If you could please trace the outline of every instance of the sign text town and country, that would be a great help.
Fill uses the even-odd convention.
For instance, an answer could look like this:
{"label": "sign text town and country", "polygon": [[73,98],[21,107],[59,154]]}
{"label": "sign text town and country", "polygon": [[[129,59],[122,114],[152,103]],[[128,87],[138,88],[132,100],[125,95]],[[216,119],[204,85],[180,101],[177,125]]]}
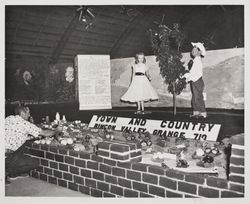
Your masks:
{"label": "sign text town and country", "polygon": [[88,126],[92,128],[104,129],[104,128],[113,130],[124,131],[130,130],[133,132],[148,132],[154,135],[164,136],[169,137],[182,137],[194,139],[199,140],[203,140],[216,141],[222,124],[205,123],[185,121],[152,120],[148,119],[138,118],[128,118],[122,117],[97,115],[93,115],[93,116]]}

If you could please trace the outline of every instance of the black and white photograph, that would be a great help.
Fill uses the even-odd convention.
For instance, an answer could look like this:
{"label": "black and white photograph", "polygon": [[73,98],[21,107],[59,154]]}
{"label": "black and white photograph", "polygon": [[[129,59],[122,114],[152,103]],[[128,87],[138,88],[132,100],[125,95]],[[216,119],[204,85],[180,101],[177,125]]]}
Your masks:
{"label": "black and white photograph", "polygon": [[160,202],[167,202],[166,198],[179,198],[178,202],[189,201],[203,201],[203,199],[216,198],[223,202],[224,198],[240,199],[245,203],[247,196],[247,140],[245,136],[246,94],[246,38],[247,10],[245,1],[221,3],[197,2],[177,3],[137,2],[127,3],[91,2],[82,0],[75,2],[47,3],[6,1],[1,5],[3,29],[2,62],[3,106],[1,110],[2,178],[4,203],[10,198],[42,197],[115,198],[112,202],[120,202],[121,198],[152,198],[146,202],[155,202],[154,198],[165,198]]}

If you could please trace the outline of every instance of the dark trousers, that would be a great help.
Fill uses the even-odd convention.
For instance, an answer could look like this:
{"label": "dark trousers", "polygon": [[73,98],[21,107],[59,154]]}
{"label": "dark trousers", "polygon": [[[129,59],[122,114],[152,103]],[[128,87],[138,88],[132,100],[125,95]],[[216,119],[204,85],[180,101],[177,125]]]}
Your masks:
{"label": "dark trousers", "polygon": [[25,142],[22,146],[15,151],[6,155],[5,162],[5,168],[6,176],[13,175],[18,175],[24,173],[28,173],[32,170],[37,168],[39,165],[39,159],[28,156],[24,154],[25,147],[27,142]]}
{"label": "dark trousers", "polygon": [[195,111],[202,112],[206,112],[204,98],[203,99],[204,82],[202,78],[202,76],[200,79],[194,82],[191,81],[190,85],[191,87],[192,97],[191,104],[194,112]]}

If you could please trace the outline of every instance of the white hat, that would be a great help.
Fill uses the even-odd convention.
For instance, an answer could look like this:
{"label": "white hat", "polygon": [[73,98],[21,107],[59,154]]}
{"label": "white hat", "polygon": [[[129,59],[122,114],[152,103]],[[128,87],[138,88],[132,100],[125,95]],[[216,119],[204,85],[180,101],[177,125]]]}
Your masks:
{"label": "white hat", "polygon": [[205,48],[203,44],[204,43],[196,42],[198,43],[191,42],[192,46],[195,47],[199,48],[200,52],[201,50],[201,55],[204,56],[205,56],[206,52]]}

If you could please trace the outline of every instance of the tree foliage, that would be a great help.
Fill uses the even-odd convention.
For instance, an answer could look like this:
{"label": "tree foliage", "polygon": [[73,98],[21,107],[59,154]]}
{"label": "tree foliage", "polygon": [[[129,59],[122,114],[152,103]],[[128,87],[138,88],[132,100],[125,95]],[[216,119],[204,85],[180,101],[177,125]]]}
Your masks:
{"label": "tree foliage", "polygon": [[180,47],[181,47],[185,37],[184,33],[179,30],[179,25],[175,23],[172,29],[164,25],[160,24],[155,30],[151,30],[151,42],[153,51],[156,57],[156,61],[159,61],[160,72],[165,82],[168,86],[168,91],[174,95],[179,95],[186,86],[185,80],[180,78],[180,75],[186,73],[185,68],[182,61],[181,62],[182,55],[180,51]]}

